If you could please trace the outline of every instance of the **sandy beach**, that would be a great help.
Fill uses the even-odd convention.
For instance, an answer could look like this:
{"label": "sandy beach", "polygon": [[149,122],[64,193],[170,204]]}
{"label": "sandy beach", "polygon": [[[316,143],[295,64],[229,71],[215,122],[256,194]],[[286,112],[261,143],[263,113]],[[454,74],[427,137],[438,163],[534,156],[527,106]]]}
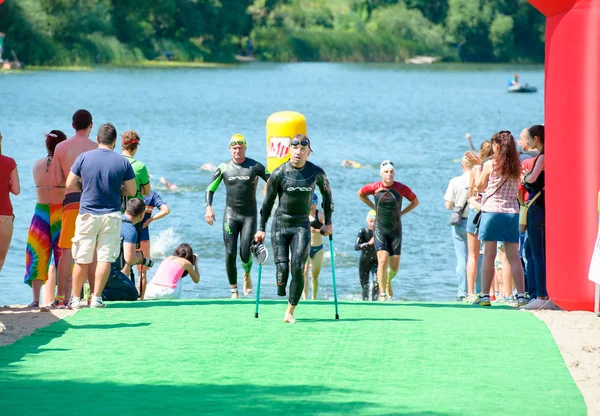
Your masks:
{"label": "sandy beach", "polygon": [[38,308],[29,308],[22,306],[13,305],[0,307],[0,347],[13,343],[21,338],[32,334],[35,330],[49,325],[67,316],[73,315],[76,311],[70,310],[59,310],[55,309],[48,312],[40,312]]}
{"label": "sandy beach", "polygon": [[[548,326],[559,348],[573,378],[583,395],[588,409],[588,415],[600,416],[600,362],[600,318],[589,312],[542,311],[538,311],[533,313]],[[49,325],[58,320],[76,313],[71,310],[54,310],[46,312],[20,306],[6,306],[0,308],[0,347],[13,343],[21,338],[32,334],[35,330]],[[541,377],[544,369],[539,369]]]}
{"label": "sandy beach", "polygon": [[[573,378],[583,395],[588,409],[588,415],[600,416],[600,318],[590,312],[572,312],[547,310],[533,312],[537,317],[546,323],[558,345],[564,360]],[[540,376],[543,377],[543,369],[540,369]]]}

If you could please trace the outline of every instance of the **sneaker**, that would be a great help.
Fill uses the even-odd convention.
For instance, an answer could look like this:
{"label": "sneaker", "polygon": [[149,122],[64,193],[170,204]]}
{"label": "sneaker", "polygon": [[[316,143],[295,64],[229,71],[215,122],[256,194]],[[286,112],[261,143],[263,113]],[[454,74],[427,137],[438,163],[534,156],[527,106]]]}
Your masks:
{"label": "sneaker", "polygon": [[473,303],[474,305],[485,306],[491,306],[491,303],[490,296],[486,294],[478,294],[475,301]]}
{"label": "sneaker", "polygon": [[[78,297],[72,297],[69,302],[67,306],[68,309],[77,310],[79,310],[81,307],[81,299]],[[60,309],[61,309],[60,305],[59,308]]]}
{"label": "sneaker", "polygon": [[106,305],[103,301],[101,297],[97,297],[93,296],[91,301],[90,308],[106,308]]}
{"label": "sneaker", "polygon": [[537,310],[558,310],[560,309],[552,300],[548,300]]}
{"label": "sneaker", "polygon": [[463,302],[472,304],[477,298],[477,295],[473,294],[469,295],[467,295],[463,300]]}
{"label": "sneaker", "polygon": [[268,257],[268,252],[266,248],[263,243],[259,242],[258,243],[254,242],[253,241],[250,248],[251,252],[256,258],[259,264],[262,265],[267,261]]}
{"label": "sneaker", "polygon": [[463,302],[466,297],[464,296],[458,296],[454,298],[453,301],[458,302]]}
{"label": "sneaker", "polygon": [[517,304],[516,306],[520,308],[521,307],[525,307],[528,303],[527,298],[523,295],[525,294],[518,294],[517,297]]}
{"label": "sneaker", "polygon": [[526,305],[519,308],[519,309],[528,310],[536,310],[546,302],[545,300],[537,299],[531,299]]}

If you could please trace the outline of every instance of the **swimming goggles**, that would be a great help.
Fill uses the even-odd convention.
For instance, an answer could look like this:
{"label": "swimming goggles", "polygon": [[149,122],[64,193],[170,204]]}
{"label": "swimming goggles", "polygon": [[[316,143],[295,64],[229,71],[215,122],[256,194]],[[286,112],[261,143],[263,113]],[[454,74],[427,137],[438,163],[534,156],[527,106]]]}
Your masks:
{"label": "swimming goggles", "polygon": [[290,142],[290,146],[291,146],[295,147],[300,145],[304,147],[310,147],[310,142],[307,140],[299,140],[295,139]]}
{"label": "swimming goggles", "polygon": [[241,140],[237,140],[239,141],[231,141],[229,144],[230,147],[237,145],[239,145],[246,146],[246,142]]}

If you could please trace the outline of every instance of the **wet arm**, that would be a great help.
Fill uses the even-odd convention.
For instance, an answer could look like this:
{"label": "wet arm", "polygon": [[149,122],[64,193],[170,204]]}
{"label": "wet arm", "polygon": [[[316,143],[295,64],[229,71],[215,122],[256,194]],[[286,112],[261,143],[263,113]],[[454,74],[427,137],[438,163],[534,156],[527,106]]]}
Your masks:
{"label": "wet arm", "polygon": [[359,199],[364,203],[371,208],[371,209],[376,210],[376,207],[374,203],[369,199],[369,195],[367,194],[363,194],[360,189],[357,194]]}
{"label": "wet arm", "polygon": [[419,205],[419,201],[417,197],[415,195],[415,198],[405,209],[401,211],[400,215],[402,216],[408,213],[414,209]]}

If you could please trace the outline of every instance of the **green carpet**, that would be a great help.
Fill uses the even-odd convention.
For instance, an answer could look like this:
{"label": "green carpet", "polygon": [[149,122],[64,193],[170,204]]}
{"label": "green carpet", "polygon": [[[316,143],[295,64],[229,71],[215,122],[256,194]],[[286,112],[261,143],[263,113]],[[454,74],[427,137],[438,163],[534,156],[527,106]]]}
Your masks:
{"label": "green carpet", "polygon": [[547,327],[531,314],[505,307],[481,308],[461,304],[419,303],[372,303],[344,302],[340,304],[341,321],[334,321],[334,306],[328,302],[301,302],[296,314],[299,323],[292,325],[282,323],[286,303],[268,300],[261,304],[260,319],[253,319],[254,306],[251,301],[207,300],[113,303],[105,310],[84,309],[76,315],[42,329],[12,345],[0,348],[0,401],[3,415],[47,414],[68,415],[248,414],[457,415],[505,414],[586,415],[586,406]]}

